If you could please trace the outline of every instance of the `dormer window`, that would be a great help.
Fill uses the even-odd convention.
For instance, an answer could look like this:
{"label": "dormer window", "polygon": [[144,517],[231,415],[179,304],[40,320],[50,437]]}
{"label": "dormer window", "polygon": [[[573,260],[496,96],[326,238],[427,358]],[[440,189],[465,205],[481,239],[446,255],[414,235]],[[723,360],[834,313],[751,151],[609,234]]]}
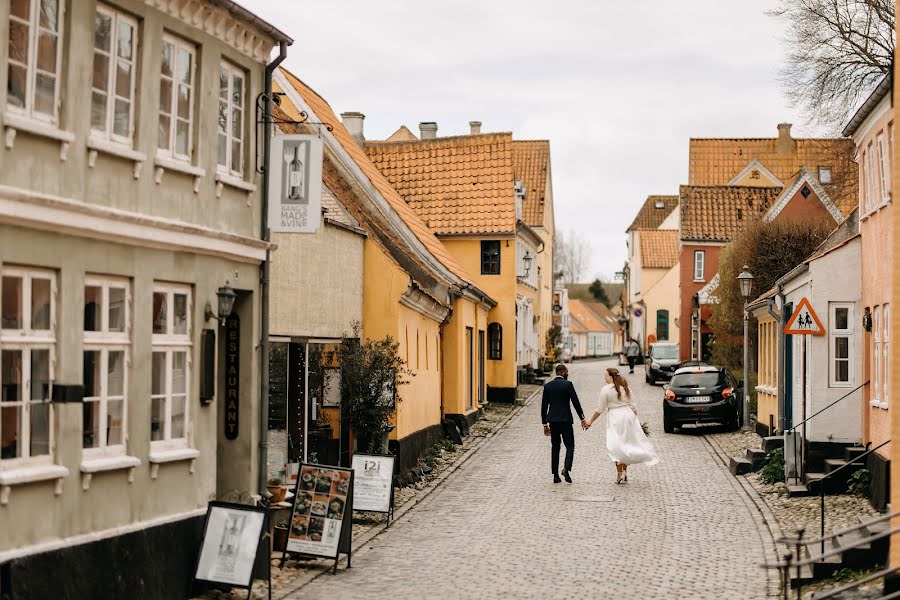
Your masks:
{"label": "dormer window", "polygon": [[654,204],[654,208],[657,209],[664,209],[665,207],[665,203],[660,200],[656,200]]}
{"label": "dormer window", "polygon": [[820,166],[818,169],[818,178],[820,183],[825,184],[832,184],[832,172],[830,167],[824,166]]}

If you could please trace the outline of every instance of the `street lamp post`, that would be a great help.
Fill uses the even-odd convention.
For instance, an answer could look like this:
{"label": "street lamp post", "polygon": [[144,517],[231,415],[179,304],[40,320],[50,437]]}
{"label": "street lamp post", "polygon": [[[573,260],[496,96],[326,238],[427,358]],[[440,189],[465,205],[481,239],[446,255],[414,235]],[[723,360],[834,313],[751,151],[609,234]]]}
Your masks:
{"label": "street lamp post", "polygon": [[749,385],[749,317],[748,304],[752,291],[754,277],[751,273],[748,266],[746,264],[737,278],[740,286],[740,292],[744,302],[743,325],[744,323],[743,348],[743,406],[742,423],[743,427],[749,427],[749,400],[750,396]]}

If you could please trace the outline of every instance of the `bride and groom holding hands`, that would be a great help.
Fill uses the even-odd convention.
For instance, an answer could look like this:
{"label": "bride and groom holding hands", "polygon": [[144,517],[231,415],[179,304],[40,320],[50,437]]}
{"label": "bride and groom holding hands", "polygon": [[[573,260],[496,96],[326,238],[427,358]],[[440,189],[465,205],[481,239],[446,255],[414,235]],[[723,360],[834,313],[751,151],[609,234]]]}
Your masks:
{"label": "bride and groom holding hands", "polygon": [[605,413],[607,414],[606,445],[609,457],[616,465],[616,483],[626,483],[628,465],[639,464],[655,465],[658,461],[657,454],[644,431],[637,417],[637,412],[628,383],[616,368],[606,368],[605,373],[606,384],[600,391],[597,407],[590,419],[586,419],[573,383],[568,380],[568,368],[562,364],[556,366],[556,377],[544,385],[541,410],[542,421],[545,435],[551,437],[551,465],[554,483],[560,483],[559,456],[562,444],[567,449],[561,474],[568,483],[572,483],[571,474],[574,456],[574,420],[571,412],[573,407],[579,418],[582,429],[586,431]]}

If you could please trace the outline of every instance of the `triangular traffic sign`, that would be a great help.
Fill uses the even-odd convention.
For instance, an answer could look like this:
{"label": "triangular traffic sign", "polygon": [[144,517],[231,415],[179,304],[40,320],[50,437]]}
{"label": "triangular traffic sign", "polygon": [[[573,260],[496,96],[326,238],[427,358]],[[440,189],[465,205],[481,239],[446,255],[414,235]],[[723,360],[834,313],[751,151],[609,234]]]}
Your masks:
{"label": "triangular traffic sign", "polygon": [[810,335],[819,336],[824,335],[826,331],[819,318],[811,306],[808,298],[802,298],[784,327],[784,333],[790,335]]}

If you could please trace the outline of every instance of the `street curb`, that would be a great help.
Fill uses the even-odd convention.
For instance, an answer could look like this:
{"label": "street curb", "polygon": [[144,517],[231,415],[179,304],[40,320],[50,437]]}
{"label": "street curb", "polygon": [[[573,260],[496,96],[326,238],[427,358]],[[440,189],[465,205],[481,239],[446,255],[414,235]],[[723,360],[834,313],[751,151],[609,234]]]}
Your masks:
{"label": "street curb", "polygon": [[[436,490],[440,489],[445,481],[460,470],[469,459],[486,443],[506,427],[511,420],[522,412],[542,390],[540,386],[526,399],[520,404],[516,404],[514,409],[491,431],[459,457],[424,489],[422,495],[410,501],[396,511],[390,526],[394,526],[410,512],[433,494]],[[332,570],[333,563],[329,563],[324,570],[311,576],[295,587],[285,590],[273,591],[273,599],[278,600],[285,600],[311,583]],[[379,526],[361,536],[353,541],[352,550],[354,554],[391,528]],[[347,561],[346,556],[338,561],[339,568],[345,566]]]}
{"label": "street curb", "polygon": [[[742,496],[750,510],[756,509],[762,518],[762,524],[766,527],[757,526],[757,532],[760,536],[767,564],[776,563],[779,559],[777,551],[778,547],[775,540],[782,538],[780,527],[769,507],[747,480],[746,476],[732,476],[729,468],[730,458],[713,437],[704,435],[702,439],[707,443],[707,449],[721,464],[736,488],[743,492]],[[764,569],[767,583],[767,597],[781,597],[782,593],[780,576],[774,577],[772,569]]]}

